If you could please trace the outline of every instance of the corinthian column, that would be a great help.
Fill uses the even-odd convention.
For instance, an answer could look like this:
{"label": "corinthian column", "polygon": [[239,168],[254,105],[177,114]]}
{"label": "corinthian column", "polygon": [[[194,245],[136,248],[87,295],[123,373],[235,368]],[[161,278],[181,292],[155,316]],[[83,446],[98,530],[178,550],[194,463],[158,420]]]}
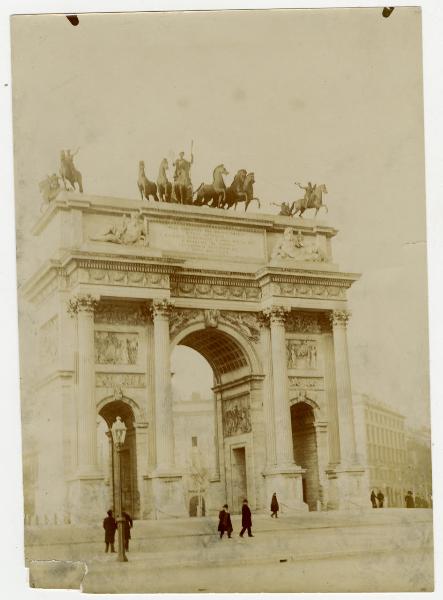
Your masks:
{"label": "corinthian column", "polygon": [[83,476],[98,476],[97,455],[96,421],[97,419],[95,397],[95,364],[94,341],[94,311],[99,299],[88,294],[86,295],[79,295],[71,299],[69,303],[69,311],[77,316],[78,364],[77,426],[78,436],[78,475]]}
{"label": "corinthian column", "polygon": [[347,324],[351,313],[346,310],[335,310],[330,315],[333,331],[336,383],[338,418],[339,425],[340,445],[341,467],[357,464],[355,437],[350,373],[346,332]]}
{"label": "corinthian column", "polygon": [[276,462],[275,416],[274,414],[273,395],[272,359],[271,346],[270,320],[267,314],[261,312],[258,317],[260,328],[261,359],[263,370],[265,377],[263,381],[263,397],[264,419],[266,446],[266,469],[274,468]]}
{"label": "corinthian column", "polygon": [[276,464],[278,468],[294,465],[294,459],[292,433],[291,417],[289,401],[286,345],[285,330],[285,322],[287,310],[282,307],[272,307],[268,312],[270,320],[271,353],[273,388],[275,436],[279,438],[276,444]]}
{"label": "corinthian column", "polygon": [[169,317],[173,305],[167,300],[153,301],[154,341],[155,371],[155,421],[157,472],[166,472],[174,470],[175,465],[174,448],[174,436],[171,381],[170,357]]}

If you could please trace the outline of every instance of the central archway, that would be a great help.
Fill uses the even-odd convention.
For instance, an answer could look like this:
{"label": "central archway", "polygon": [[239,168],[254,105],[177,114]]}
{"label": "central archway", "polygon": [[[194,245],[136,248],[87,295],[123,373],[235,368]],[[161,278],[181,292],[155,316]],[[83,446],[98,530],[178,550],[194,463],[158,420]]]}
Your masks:
{"label": "central archway", "polygon": [[254,430],[251,413],[253,374],[259,372],[259,361],[251,344],[236,329],[223,325],[208,327],[202,323],[192,325],[180,332],[172,342],[173,350],[177,346],[185,346],[200,354],[208,363],[213,372],[212,403],[212,422],[214,434],[213,439],[208,448],[199,448],[208,469],[208,485],[204,487],[207,491],[205,498],[208,512],[215,513],[226,501],[233,513],[240,512],[243,499],[247,496],[252,507],[256,508],[259,494],[257,490],[258,480],[254,463]]}

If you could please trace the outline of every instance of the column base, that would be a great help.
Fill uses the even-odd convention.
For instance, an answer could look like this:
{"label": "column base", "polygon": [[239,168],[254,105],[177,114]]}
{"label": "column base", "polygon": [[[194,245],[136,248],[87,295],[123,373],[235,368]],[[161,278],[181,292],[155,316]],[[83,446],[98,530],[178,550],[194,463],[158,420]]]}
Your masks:
{"label": "column base", "polygon": [[155,519],[161,519],[180,518],[188,516],[185,505],[185,499],[182,475],[175,470],[167,472],[165,469],[156,469],[151,475],[153,503],[154,507],[153,515]]}
{"label": "column base", "polygon": [[364,482],[364,477],[365,469],[359,465],[339,465],[326,471],[329,480],[328,509],[339,510],[358,510],[370,508],[371,505]]}
{"label": "column base", "polygon": [[297,465],[289,465],[288,466],[276,467],[268,469],[264,472],[265,480],[266,504],[270,506],[273,493],[277,493],[277,498],[281,514],[292,514],[309,511],[308,505],[303,500],[302,474],[306,471]]}
{"label": "column base", "polygon": [[108,500],[108,492],[107,488],[104,484],[104,477],[96,475],[80,475],[76,478],[68,482],[68,509],[70,517],[71,524],[83,523],[100,523],[106,515],[106,511],[110,508]]}

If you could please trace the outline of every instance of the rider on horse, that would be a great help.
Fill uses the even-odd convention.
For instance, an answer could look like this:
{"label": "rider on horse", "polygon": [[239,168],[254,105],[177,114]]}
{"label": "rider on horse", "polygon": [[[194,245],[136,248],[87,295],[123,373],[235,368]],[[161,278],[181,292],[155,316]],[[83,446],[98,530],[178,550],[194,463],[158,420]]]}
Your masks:
{"label": "rider on horse", "polygon": [[306,187],[297,182],[295,182],[298,187],[305,190],[304,201],[304,207],[305,209],[309,208],[309,204],[311,199],[311,195],[315,192],[316,186],[316,185],[312,186],[311,182],[309,181]]}

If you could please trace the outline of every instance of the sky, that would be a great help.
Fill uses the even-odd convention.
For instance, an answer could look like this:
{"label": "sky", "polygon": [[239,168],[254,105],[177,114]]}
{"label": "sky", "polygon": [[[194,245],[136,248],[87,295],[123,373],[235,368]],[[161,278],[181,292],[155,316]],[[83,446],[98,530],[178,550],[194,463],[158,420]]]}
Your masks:
{"label": "sky", "polygon": [[29,229],[41,211],[37,182],[58,169],[59,150],[80,147],[75,163],[83,175],[85,193],[137,198],[137,161],[145,160],[148,178],[155,180],[162,157],[174,160],[179,151],[194,148],[193,183],[209,182],[214,166],[223,162],[232,176],[241,167],[255,172],[255,193],[262,201],[262,212],[276,212],[272,203],[301,197],[293,181],[326,183],[328,212],[318,218],[340,230],[333,242],[334,258],[343,270],[363,273],[348,295],[353,316],[348,329],[353,388],[356,392],[367,393],[398,408],[415,424],[429,423],[425,204],[420,12],[416,9],[397,9],[389,19],[381,19],[380,10],[292,11],[224,13],[109,15],[81,15],[79,27],[72,27],[63,16],[15,17],[12,26],[15,169],[19,254],[20,258],[19,281],[32,271]]}

